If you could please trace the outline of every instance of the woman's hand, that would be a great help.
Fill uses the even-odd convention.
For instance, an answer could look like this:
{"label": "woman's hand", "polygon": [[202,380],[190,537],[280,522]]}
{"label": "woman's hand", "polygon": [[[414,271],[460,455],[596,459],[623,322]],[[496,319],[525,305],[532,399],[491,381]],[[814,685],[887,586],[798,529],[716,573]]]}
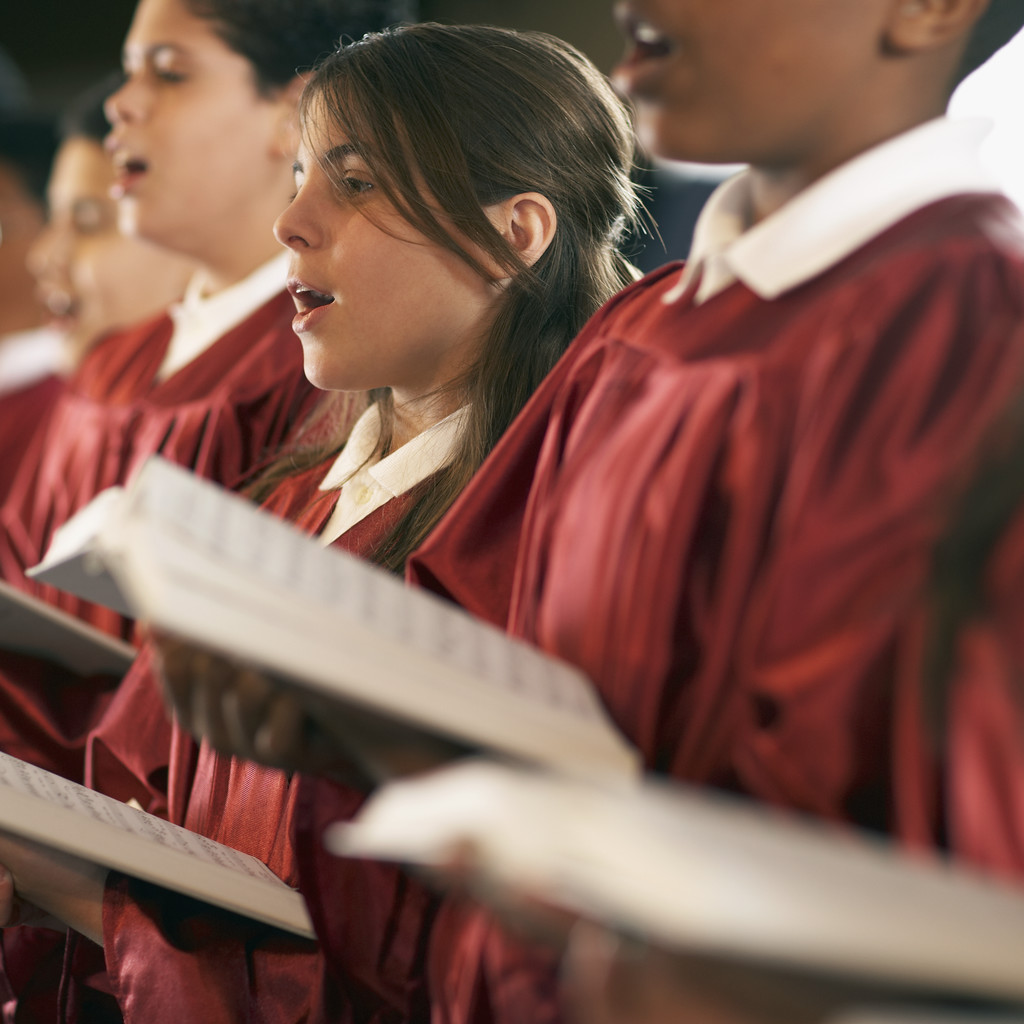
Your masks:
{"label": "woman's hand", "polygon": [[294,692],[279,685],[268,676],[177,638],[153,632],[151,638],[157,653],[157,664],[163,679],[166,697],[183,725],[219,751],[286,769],[316,772],[329,770],[344,759],[319,731]]}
{"label": "woman's hand", "polygon": [[443,763],[464,752],[461,748],[379,715],[274,681],[271,677],[167,635],[152,633],[167,697],[183,725],[219,751],[289,770],[328,775],[363,789],[383,779],[425,770]]}

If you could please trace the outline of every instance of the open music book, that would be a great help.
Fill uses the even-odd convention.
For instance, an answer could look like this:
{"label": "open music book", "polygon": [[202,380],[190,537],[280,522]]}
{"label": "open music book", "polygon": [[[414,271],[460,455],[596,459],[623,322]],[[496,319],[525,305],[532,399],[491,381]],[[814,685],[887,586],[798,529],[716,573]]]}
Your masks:
{"label": "open music book", "polygon": [[136,651],[130,644],[110,636],[67,613],[0,581],[0,647],[6,650],[38,656],[84,675],[100,674],[123,675],[134,660]]}
{"label": "open music book", "polygon": [[101,525],[88,532],[88,554],[61,554],[112,578],[135,618],[335,699],[460,744],[574,773],[636,776],[639,756],[614,727],[589,681],[577,669],[548,657],[428,593],[408,588],[398,579],[356,557],[328,548],[237,496],[157,457],[148,461],[127,490],[109,507]]}
{"label": "open music book", "polygon": [[129,618],[133,618],[133,612],[115,579],[106,572],[101,560],[94,551],[99,535],[108,519],[115,515],[118,504],[123,500],[124,487],[115,486],[104,490],[55,531],[50,546],[41,562],[26,571],[26,575],[35,580],[69,592],[92,602],[112,609]]}
{"label": "open music book", "polygon": [[0,828],[119,871],[198,898],[215,905],[304,936],[314,936],[303,898],[256,859],[0,752]]}
{"label": "open music book", "polygon": [[340,854],[424,865],[464,862],[468,846],[484,880],[483,893],[515,892],[576,913],[665,948],[930,993],[1024,1003],[1024,887],[1014,887],[922,857],[910,858],[879,839],[711,792],[658,783],[613,786],[472,761],[417,779],[387,784],[371,797],[354,821],[328,830],[327,846]]}

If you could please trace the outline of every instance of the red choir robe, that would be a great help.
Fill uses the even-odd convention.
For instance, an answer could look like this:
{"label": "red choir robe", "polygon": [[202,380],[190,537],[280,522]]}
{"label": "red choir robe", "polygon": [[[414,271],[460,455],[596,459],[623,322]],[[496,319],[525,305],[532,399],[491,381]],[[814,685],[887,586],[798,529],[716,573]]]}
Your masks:
{"label": "red choir robe", "polygon": [[[762,300],[739,281],[698,306],[691,291],[673,304],[661,300],[677,284],[677,267],[656,272],[610,301],[584,331],[412,562],[411,576],[460,601],[465,579],[511,580],[508,630],[585,669],[620,727],[641,751],[648,769],[829,819],[880,829],[896,829],[893,741],[900,638],[920,599],[951,489],[1024,372],[1024,238],[1013,206],[996,196],[949,198],[918,210],[827,270],[771,302]],[[477,914],[445,906],[432,934],[431,997],[435,1022],[558,1020],[552,960],[518,945]],[[478,544],[493,520],[507,524],[519,514],[523,525],[514,569],[480,565],[488,552]],[[508,480],[530,481],[529,488],[510,495]]]}
{"label": "red choir robe", "polygon": [[13,389],[0,394],[0,503],[4,500],[18,471],[24,456],[37,432],[44,429],[51,411],[58,400],[64,385],[62,378],[52,373],[23,387]]}
{"label": "red choir robe", "polygon": [[[349,916],[360,938],[343,970],[330,970],[316,944],[129,878],[111,876],[104,907],[104,951],[78,936],[72,938],[64,980],[60,1019],[71,1022],[117,1021],[119,1007],[126,1021],[281,1021],[396,1021],[424,1016],[425,937],[437,901],[394,868],[369,863],[346,866],[347,902],[331,907],[331,914]],[[330,800],[331,820],[356,812],[364,795],[322,780],[309,780],[216,753],[204,744],[197,748],[183,730],[165,723],[150,657],[143,652],[90,743],[91,785],[124,799],[134,795],[189,828],[258,857],[291,885],[303,881],[289,833],[298,801]],[[314,533],[328,520],[336,494],[316,492],[329,462],[289,479],[274,492],[266,508]],[[415,495],[415,489],[377,510],[333,543],[358,554],[369,554]],[[398,906],[405,931],[394,935],[388,908]],[[168,794],[163,804],[159,784],[171,749]],[[163,754],[153,752],[162,730]],[[148,724],[138,731],[139,712]]]}

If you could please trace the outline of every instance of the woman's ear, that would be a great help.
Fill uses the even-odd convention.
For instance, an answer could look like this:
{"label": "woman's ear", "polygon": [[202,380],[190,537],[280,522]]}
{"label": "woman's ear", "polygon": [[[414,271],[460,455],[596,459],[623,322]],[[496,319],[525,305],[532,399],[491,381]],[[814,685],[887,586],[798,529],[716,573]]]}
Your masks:
{"label": "woman's ear", "polygon": [[272,101],[276,119],[273,130],[271,144],[273,156],[284,159],[290,163],[294,160],[299,147],[300,135],[298,116],[298,102],[306,82],[306,76],[297,75],[286,85],[281,88]]}
{"label": "woman's ear", "polygon": [[551,202],[542,194],[530,192],[516,195],[502,202],[486,207],[485,212],[491,222],[519,254],[525,264],[530,267],[541,257],[553,239],[557,226],[557,215]]}

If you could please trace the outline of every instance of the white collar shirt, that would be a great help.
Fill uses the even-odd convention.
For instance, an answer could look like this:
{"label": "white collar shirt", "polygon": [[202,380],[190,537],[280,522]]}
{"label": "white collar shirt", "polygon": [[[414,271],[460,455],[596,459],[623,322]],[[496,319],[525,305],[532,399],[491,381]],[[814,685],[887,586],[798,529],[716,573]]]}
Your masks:
{"label": "white collar shirt", "polygon": [[752,225],[751,172],[745,170],[722,184],[709,199],[697,222],[689,261],[677,284],[663,299],[668,303],[681,299],[699,273],[694,303],[700,305],[738,280],[762,299],[772,300],[824,272],[887,229],[925,205],[956,195],[1000,192],[998,184],[979,158],[979,148],[991,125],[983,119],[949,119],[942,116],[872,148],[819,179],[761,222]]}
{"label": "white collar shirt", "polygon": [[211,296],[202,296],[199,276],[191,278],[181,302],[170,306],[168,312],[174,324],[172,336],[157,376],[161,380],[168,378],[206,351],[212,344],[282,290],[286,286],[289,260],[288,253],[282,252],[237,283]]}
{"label": "white collar shirt", "polygon": [[341,490],[333,512],[321,535],[321,542],[327,546],[365,517],[394,498],[405,493],[449,463],[461,437],[469,407],[465,406],[455,411],[379,461],[370,462],[380,435],[381,424],[378,404],[373,403],[356,422],[344,448],[319,485],[321,491]]}

